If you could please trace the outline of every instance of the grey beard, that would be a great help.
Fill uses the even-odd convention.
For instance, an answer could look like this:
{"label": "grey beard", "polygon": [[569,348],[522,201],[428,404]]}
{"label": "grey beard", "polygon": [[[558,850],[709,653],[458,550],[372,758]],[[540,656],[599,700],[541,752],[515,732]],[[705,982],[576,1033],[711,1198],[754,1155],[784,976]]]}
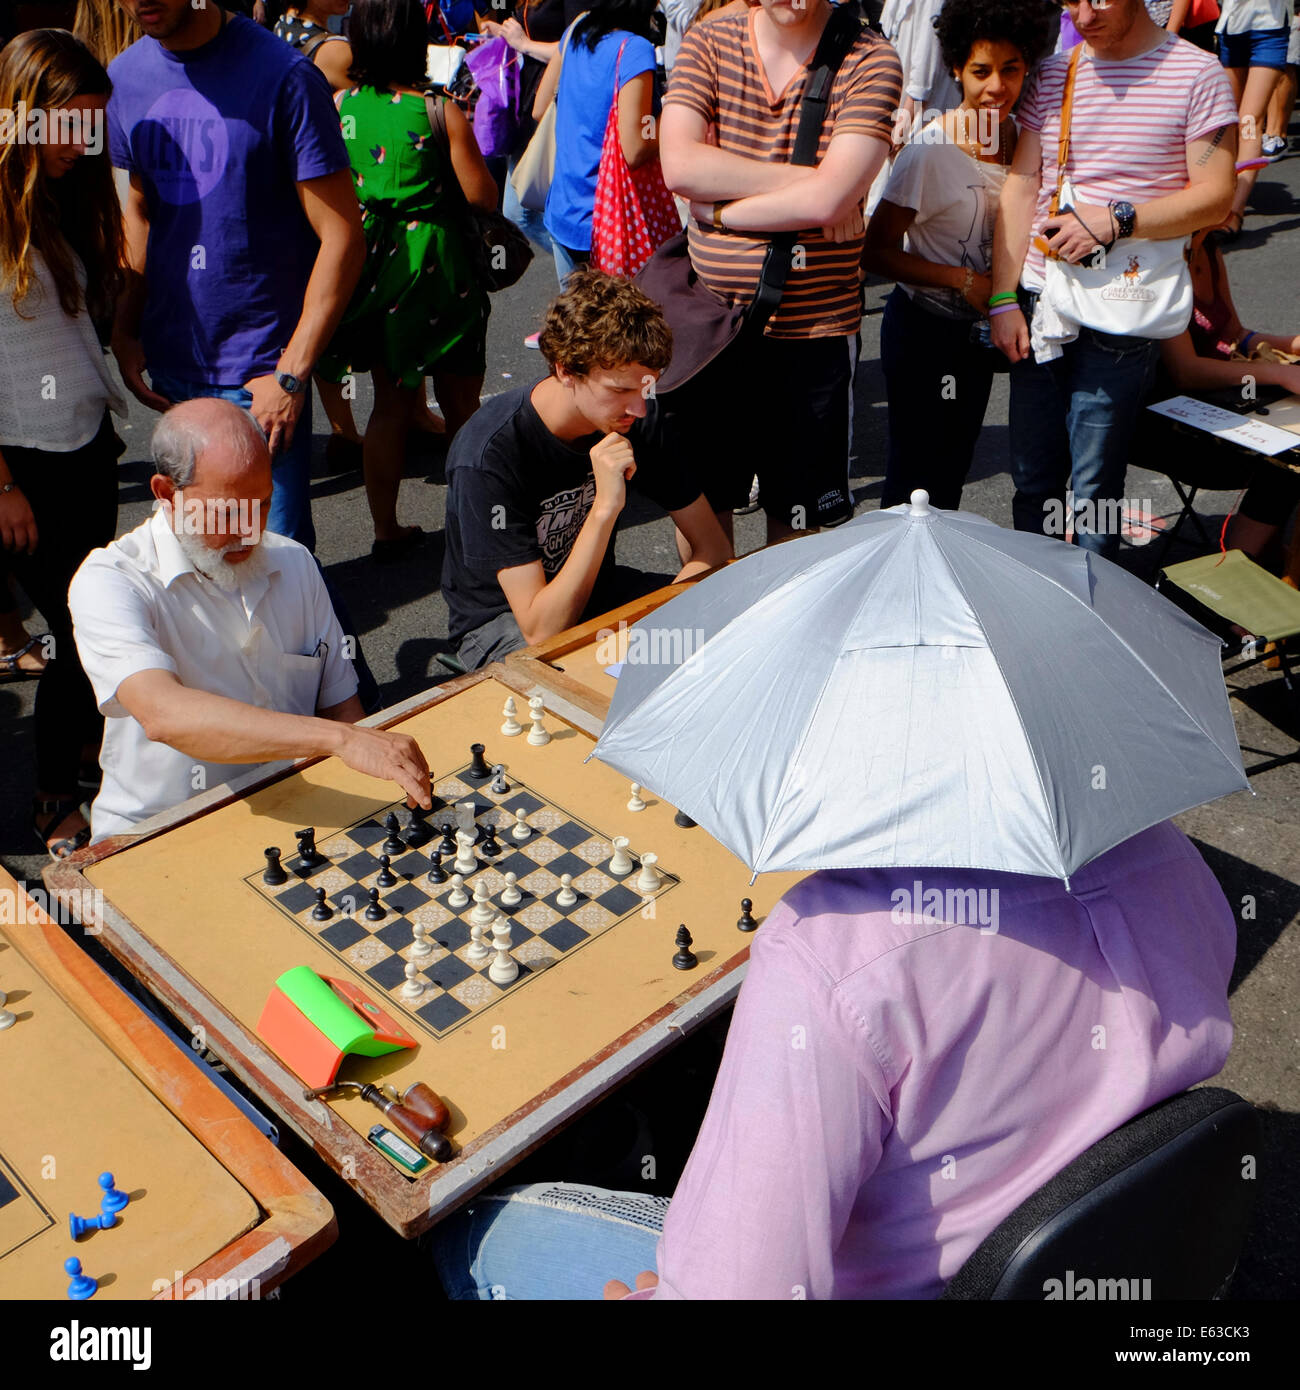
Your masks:
{"label": "grey beard", "polygon": [[238,542],[232,542],[219,551],[206,546],[200,537],[183,531],[175,534],[182,550],[194,569],[224,592],[237,592],[242,581],[264,572],[266,559],[259,545],[254,547],[248,557],[238,564],[230,564],[223,555],[230,550],[241,548]]}

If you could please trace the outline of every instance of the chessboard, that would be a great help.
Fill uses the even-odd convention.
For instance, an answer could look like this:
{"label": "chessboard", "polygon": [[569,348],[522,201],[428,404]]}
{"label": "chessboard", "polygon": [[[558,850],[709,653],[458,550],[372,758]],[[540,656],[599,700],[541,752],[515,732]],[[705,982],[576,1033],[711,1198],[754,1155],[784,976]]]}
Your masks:
{"label": "chessboard", "polygon": [[[633,891],[641,863],[629,855],[633,868],[617,876],[611,866],[615,850],[610,838],[520,781],[506,779],[506,791],[493,791],[491,782],[472,782],[468,766],[432,782],[433,810],[415,817],[398,801],[317,844],[319,863],[303,863],[299,855],[285,860],[286,883],[267,886],[262,869],[243,880],[369,985],[387,995],[386,1008],[420,1020],[435,1036],[442,1037],[667,893],[679,881],[659,868],[660,887],[650,893]],[[473,900],[454,906],[450,858],[440,866],[444,882],[431,882],[428,876],[440,843],[449,857],[453,847],[434,834],[474,826],[476,872],[462,877],[467,893],[482,884],[492,908],[508,917],[511,955],[519,969],[514,981],[499,984],[488,977],[491,953],[476,961],[471,952]],[[423,988],[418,1001],[403,997],[407,963],[416,963]],[[503,900],[508,874],[514,874],[519,902]],[[425,928],[432,953],[419,954],[416,928]],[[330,918],[313,917],[321,888]],[[566,904],[561,877],[568,875],[574,900]],[[521,811],[527,838],[515,838]],[[384,859],[393,882],[383,887]],[[369,906],[372,890],[378,893],[376,909]]]}

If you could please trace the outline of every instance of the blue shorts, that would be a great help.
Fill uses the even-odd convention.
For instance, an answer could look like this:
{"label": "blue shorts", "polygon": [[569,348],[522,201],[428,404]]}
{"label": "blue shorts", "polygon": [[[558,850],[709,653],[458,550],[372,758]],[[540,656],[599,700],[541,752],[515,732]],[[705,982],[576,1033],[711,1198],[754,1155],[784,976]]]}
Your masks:
{"label": "blue shorts", "polygon": [[1281,69],[1286,66],[1290,33],[1289,28],[1281,27],[1268,30],[1253,30],[1233,35],[1222,33],[1218,35],[1219,55],[1222,66],[1230,68],[1264,67]]}

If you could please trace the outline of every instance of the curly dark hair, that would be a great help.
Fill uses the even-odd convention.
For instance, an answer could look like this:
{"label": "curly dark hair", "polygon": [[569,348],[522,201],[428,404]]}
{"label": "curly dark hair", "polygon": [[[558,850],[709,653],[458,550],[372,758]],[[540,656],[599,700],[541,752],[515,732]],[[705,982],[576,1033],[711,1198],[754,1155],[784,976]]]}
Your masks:
{"label": "curly dark hair", "polygon": [[660,307],[634,284],[586,265],[573,271],[566,279],[563,292],[549,305],[539,340],[539,348],[552,370],[558,365],[574,376],[585,377],[593,370],[607,369],[636,363],[658,372],[667,368],[672,356],[672,333]]}
{"label": "curly dark hair", "polygon": [[1029,71],[1053,50],[1059,30],[1060,8],[1049,0],[947,0],[934,22],[945,67],[951,71],[965,67],[975,43],[1005,41],[1018,48]]}

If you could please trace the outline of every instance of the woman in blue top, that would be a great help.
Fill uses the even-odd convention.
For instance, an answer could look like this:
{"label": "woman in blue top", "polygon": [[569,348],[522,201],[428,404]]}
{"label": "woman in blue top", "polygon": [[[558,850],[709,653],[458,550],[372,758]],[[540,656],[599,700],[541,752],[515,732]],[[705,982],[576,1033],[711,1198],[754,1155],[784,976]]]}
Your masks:
{"label": "woman in blue top", "polygon": [[587,13],[574,22],[549,63],[534,104],[534,117],[541,118],[554,94],[557,102],[555,166],[544,213],[544,224],[553,241],[557,275],[561,285],[574,266],[586,263],[590,256],[596,183],[605,131],[618,80],[618,125],[621,148],[629,166],[636,168],[658,157],[657,123],[649,118],[654,114],[655,52],[650,32],[658,0],[598,0]]}

